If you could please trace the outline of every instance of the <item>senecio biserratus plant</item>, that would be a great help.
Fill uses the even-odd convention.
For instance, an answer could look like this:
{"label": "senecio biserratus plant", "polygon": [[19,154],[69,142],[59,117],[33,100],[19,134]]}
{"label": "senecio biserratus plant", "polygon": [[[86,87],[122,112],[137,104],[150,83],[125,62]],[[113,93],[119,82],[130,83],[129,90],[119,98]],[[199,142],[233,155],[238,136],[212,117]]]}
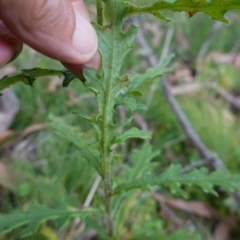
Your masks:
{"label": "senecio biserratus plant", "polygon": [[[102,66],[99,71],[88,68],[83,69],[83,76],[81,80],[86,89],[94,92],[98,107],[98,112],[89,117],[79,110],[74,113],[90,122],[96,131],[96,139],[87,140],[83,133],[76,133],[71,130],[71,126],[66,125],[58,119],[51,117],[52,125],[58,134],[78,147],[81,155],[93,166],[101,177],[104,191],[104,201],[105,209],[81,209],[62,203],[52,208],[35,203],[30,205],[26,209],[8,214],[0,214],[0,233],[5,234],[16,228],[22,227],[18,238],[32,236],[41,224],[49,220],[54,220],[58,223],[55,227],[59,230],[74,219],[78,218],[91,228],[96,230],[98,234],[98,239],[123,239],[117,230],[120,226],[117,226],[116,215],[123,198],[129,194],[129,190],[140,189],[147,190],[152,186],[159,186],[163,188],[169,188],[172,192],[183,196],[187,194],[181,186],[197,186],[210,193],[217,194],[213,187],[220,186],[229,191],[237,191],[240,177],[223,170],[209,173],[205,168],[196,169],[186,174],[182,174],[182,167],[178,165],[170,165],[168,169],[157,176],[144,172],[146,166],[136,172],[126,171],[126,177],[119,179],[112,178],[112,167],[119,155],[113,145],[118,144],[124,144],[127,139],[132,138],[151,139],[151,133],[147,131],[142,131],[135,127],[119,132],[119,128],[126,129],[133,118],[130,118],[123,122],[114,122],[115,107],[121,105],[127,105],[132,111],[145,109],[146,107],[137,103],[134,97],[142,94],[137,88],[147,80],[162,76],[167,72],[171,71],[172,67],[167,67],[171,59],[165,59],[161,65],[150,68],[143,74],[121,75],[121,69],[125,56],[134,46],[133,42],[139,28],[131,25],[124,33],[122,29],[123,19],[140,14],[149,13],[162,20],[169,21],[164,14],[165,9],[176,12],[188,12],[190,16],[200,12],[210,15],[213,19],[228,23],[224,15],[228,10],[240,9],[240,0],[160,0],[149,6],[135,6],[128,0],[96,0],[97,14],[97,22],[92,23],[98,33],[99,49],[102,59]],[[36,78],[43,76],[64,75],[63,87],[67,87],[72,80],[77,78],[67,71],[34,68],[30,70],[22,70],[21,74],[14,76],[7,76],[0,80],[0,91],[18,82],[22,82],[28,85],[32,85]],[[139,155],[139,161],[143,160],[146,165],[158,155],[158,151],[153,151],[149,144],[145,144],[143,150]],[[160,239],[193,239],[193,236],[183,235],[186,237],[171,238],[163,233],[158,235]]]}

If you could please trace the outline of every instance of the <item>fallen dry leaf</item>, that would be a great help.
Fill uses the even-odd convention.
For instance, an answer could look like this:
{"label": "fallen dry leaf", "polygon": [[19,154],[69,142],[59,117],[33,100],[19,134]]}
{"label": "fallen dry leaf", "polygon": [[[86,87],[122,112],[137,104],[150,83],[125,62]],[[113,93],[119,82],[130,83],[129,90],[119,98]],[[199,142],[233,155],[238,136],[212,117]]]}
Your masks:
{"label": "fallen dry leaf", "polygon": [[182,82],[187,83],[193,82],[194,81],[194,77],[192,73],[192,71],[189,66],[182,64],[178,64],[173,73],[169,74],[168,75],[168,79],[171,84],[174,85],[178,84]]}
{"label": "fallen dry leaf", "polygon": [[4,142],[4,141],[15,134],[15,131],[9,130],[7,131],[6,131],[0,134],[0,143]]}
{"label": "fallen dry leaf", "polygon": [[34,133],[41,130],[46,129],[47,125],[42,123],[37,123],[39,124],[35,124],[28,127],[19,134],[17,138],[12,141],[5,146],[7,148],[9,148],[13,146],[21,140],[26,137],[30,134]]}
{"label": "fallen dry leaf", "polygon": [[196,93],[194,92],[200,90],[204,87],[203,84],[197,82],[194,82],[190,83],[182,85],[176,85],[178,86],[171,87],[171,91],[173,95],[183,95],[187,94]]}
{"label": "fallen dry leaf", "polygon": [[206,57],[207,62],[208,61],[209,61],[220,64],[233,64],[236,68],[240,68],[240,54],[229,54],[218,52],[214,52],[210,54]]}
{"label": "fallen dry leaf", "polygon": [[149,128],[148,129],[148,124],[144,118],[143,117],[143,116],[137,113],[135,114],[134,115],[134,122],[139,126],[141,130],[148,130]]}
{"label": "fallen dry leaf", "polygon": [[170,199],[165,197],[165,196],[155,193],[153,195],[156,200],[163,202],[168,206],[175,209],[183,211],[189,213],[197,215],[201,217],[207,218],[210,219],[216,219],[220,218],[216,211],[210,207],[203,203],[198,201],[187,201],[180,199]]}

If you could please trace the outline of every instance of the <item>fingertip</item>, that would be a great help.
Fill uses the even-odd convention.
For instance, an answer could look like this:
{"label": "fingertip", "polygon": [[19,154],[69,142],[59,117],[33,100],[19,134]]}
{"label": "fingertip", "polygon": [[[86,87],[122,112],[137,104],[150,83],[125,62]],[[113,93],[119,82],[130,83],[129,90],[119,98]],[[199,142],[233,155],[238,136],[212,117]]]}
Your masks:
{"label": "fingertip", "polygon": [[93,68],[97,70],[99,70],[101,67],[101,56],[98,50],[90,61],[84,64],[83,63],[83,67],[89,68]]}
{"label": "fingertip", "polygon": [[0,66],[2,66],[9,62],[13,60],[19,55],[22,50],[23,45],[21,41],[19,40],[10,32],[1,19],[0,20]]}
{"label": "fingertip", "polygon": [[75,12],[76,24],[72,40],[73,47],[76,51],[77,57],[79,57],[82,64],[83,64],[91,60],[94,56],[97,51],[98,45],[97,35],[94,28],[93,27],[90,22],[76,11]]}
{"label": "fingertip", "polygon": [[75,75],[79,77],[83,77],[82,70],[84,67],[89,68],[93,68],[97,70],[99,70],[101,66],[101,56],[99,52],[97,51],[92,59],[88,62],[84,64],[80,64],[78,65],[76,64],[62,63],[65,67]]}
{"label": "fingertip", "polygon": [[86,6],[86,5],[83,0],[70,0],[73,7],[76,11],[77,11],[90,22],[91,22],[91,20],[89,12]]}
{"label": "fingertip", "polygon": [[77,65],[66,63],[62,63],[65,68],[67,69],[76,76],[82,78],[83,76],[82,71],[82,67],[83,69],[82,65]]}
{"label": "fingertip", "polygon": [[12,58],[14,58],[15,53],[15,49],[13,45],[6,40],[2,39],[0,39],[0,67],[4,66],[6,64],[12,60]]}

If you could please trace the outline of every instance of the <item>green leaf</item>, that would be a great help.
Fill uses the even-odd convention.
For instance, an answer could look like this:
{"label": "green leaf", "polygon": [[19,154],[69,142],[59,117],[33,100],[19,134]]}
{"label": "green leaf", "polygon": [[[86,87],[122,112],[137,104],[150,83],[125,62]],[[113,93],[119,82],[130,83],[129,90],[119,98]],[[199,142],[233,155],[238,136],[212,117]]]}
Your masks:
{"label": "green leaf", "polygon": [[[126,14],[128,3],[117,0],[106,0],[102,2],[103,4],[103,18],[104,16],[103,26],[101,26],[96,23],[93,24],[96,30],[98,37],[99,49],[102,59],[102,68],[98,71],[87,68],[83,69],[83,74],[86,80],[85,86],[95,93],[98,106],[98,111],[96,121],[93,123],[98,134],[99,150],[104,161],[112,156],[111,153],[111,146],[113,137],[117,134],[117,124],[114,124],[113,120],[114,108],[116,104],[118,96],[122,89],[128,87],[130,83],[130,80],[128,76],[122,76],[121,70],[125,56],[134,46],[134,38],[137,32],[137,28],[134,25],[129,27],[126,32],[122,32],[122,23]],[[101,164],[104,166],[107,164]],[[108,169],[104,167],[105,170]]]}
{"label": "green leaf", "polygon": [[[224,16],[227,11],[236,9],[240,9],[240,4],[239,0],[160,0],[150,6],[140,7],[132,5],[129,5],[127,15],[130,15],[146,13],[151,13],[157,17],[161,19],[165,18],[161,11],[169,10],[175,12],[188,12],[190,17],[199,12],[203,12],[211,16],[215,20],[217,20],[228,23],[229,21]],[[164,19],[167,20],[169,19]]]}
{"label": "green leaf", "polygon": [[138,91],[132,91],[128,93],[131,95],[134,96],[143,96],[142,92]]}
{"label": "green leaf", "polygon": [[182,189],[182,185],[189,186],[193,185],[201,187],[204,191],[212,194],[217,195],[217,193],[214,189],[215,186],[220,186],[230,191],[238,190],[238,184],[240,179],[240,175],[233,175],[229,172],[220,170],[210,173],[206,168],[196,169],[191,172],[186,174],[182,174],[182,167],[179,165],[171,165],[167,170],[158,176],[153,176],[146,173],[143,177],[130,182],[123,183],[116,187],[113,191],[114,194],[133,189],[140,188],[144,188],[144,189],[148,186],[158,185],[162,187],[166,187],[170,189],[174,194],[178,194],[182,196],[187,197],[187,193]]}
{"label": "green leaf", "polygon": [[141,230],[143,231],[138,231],[141,233],[138,233],[136,237],[131,238],[130,240],[147,240],[145,239],[152,240],[160,239],[167,240],[200,240],[202,239],[200,235],[201,234],[197,234],[186,229],[179,229],[172,233],[165,233],[162,229],[157,231],[156,230],[151,233],[151,236],[146,236],[148,235],[144,231],[144,229]]}
{"label": "green leaf", "polygon": [[[86,79],[86,86],[90,89],[95,92],[97,99],[99,111],[99,116],[101,119],[104,114],[105,109],[107,106],[110,114],[113,110],[115,101],[115,97],[120,90],[125,86],[128,86],[130,82],[129,81],[127,76],[123,77],[120,76],[121,68],[124,58],[128,52],[132,49],[133,45],[133,41],[137,31],[137,27],[131,26],[125,34],[121,31],[122,26],[122,22],[126,6],[127,5],[120,1],[112,1],[108,7],[114,9],[115,13],[115,23],[111,26],[106,26],[102,27],[96,24],[94,24],[96,30],[98,35],[99,44],[99,48],[102,58],[102,62],[103,62],[101,71],[97,72],[96,70],[87,68],[83,69],[83,74]],[[107,100],[108,104],[105,104]],[[107,117],[110,118],[111,116]]]}
{"label": "green leaf", "polygon": [[16,228],[24,226],[26,227],[20,232],[20,238],[26,237],[34,234],[37,230],[41,224],[49,220],[64,219],[62,218],[69,219],[75,217],[79,217],[84,218],[97,212],[94,210],[86,210],[80,211],[76,209],[68,207],[59,206],[58,208],[50,209],[45,206],[40,205],[35,203],[27,207],[26,211],[17,211],[11,214],[0,214],[0,234],[6,233],[11,231]]}
{"label": "green leaf", "polygon": [[161,20],[163,20],[167,22],[171,22],[172,20],[171,19],[166,17],[167,16],[163,16],[165,15],[158,11],[152,11],[151,14],[156,17],[160,19]]}
{"label": "green leaf", "polygon": [[[156,166],[157,163],[159,167],[159,163],[153,162],[153,158],[160,156],[160,151],[153,149],[153,147],[150,143],[146,142],[138,149],[133,149],[129,155],[129,164],[121,164],[123,175],[119,178],[114,179],[114,185],[118,185],[119,181],[125,181],[130,182],[142,177],[144,172],[152,172]],[[113,197],[116,202],[115,205],[116,209],[113,211],[117,211],[114,221],[116,229],[121,229],[124,221],[128,222],[129,216],[129,209],[132,205],[132,202],[135,197],[135,192],[130,192],[126,193],[122,192],[122,194]],[[146,240],[146,237],[141,236]],[[150,233],[148,231],[144,233]],[[150,237],[148,235],[147,239]],[[159,239],[158,237],[154,239]],[[139,222],[136,223],[139,224]],[[159,231],[158,232],[159,235]]]}
{"label": "green leaf", "polygon": [[130,109],[132,111],[141,110],[146,111],[147,109],[147,107],[146,106],[142,104],[138,104],[135,99],[127,97],[125,97],[118,99],[117,104],[117,105],[122,104],[123,104],[127,105]]}
{"label": "green leaf", "polygon": [[131,117],[122,122],[118,122],[118,123],[111,125],[113,126],[111,127],[115,129],[124,127],[128,125],[132,122],[133,117]]}
{"label": "green leaf", "polygon": [[175,66],[175,65],[168,67],[167,66],[174,56],[174,54],[170,54],[164,59],[162,64],[148,69],[146,73],[144,74],[135,74],[132,78],[130,85],[128,88],[128,92],[131,92],[136,89],[143,83],[147,80],[151,79],[152,80],[158,77],[160,77],[166,74],[167,73],[172,72]]}
{"label": "green leaf", "polygon": [[25,83],[27,85],[33,86],[33,82],[39,77],[50,76],[64,76],[63,85],[65,87],[67,87],[71,81],[75,78],[76,78],[73,74],[66,70],[65,71],[48,69],[34,68],[35,69],[23,70],[22,69],[22,73],[14,76],[7,76],[3,77],[0,81],[0,91],[1,91],[6,88],[7,88],[16,83],[21,82]]}
{"label": "green leaf", "polygon": [[49,116],[50,121],[48,125],[59,137],[71,143],[80,150],[81,156],[83,158],[87,160],[99,173],[101,175],[102,170],[101,169],[100,159],[99,155],[99,151],[95,148],[95,144],[98,144],[97,143],[96,139],[92,139],[89,141],[86,140],[85,134],[81,132],[77,129],[64,123],[63,120],[60,119],[51,115],[52,116]]}
{"label": "green leaf", "polygon": [[129,130],[125,131],[124,133],[118,134],[116,136],[113,140],[113,144],[118,143],[119,143],[123,144],[125,140],[129,139],[130,138],[136,138],[147,139],[151,138],[152,133],[148,131],[143,131],[138,129],[134,127]]}
{"label": "green leaf", "polygon": [[84,137],[84,133],[80,132],[80,130],[71,126],[67,125],[63,120],[52,115],[50,115],[49,118],[50,121],[49,121],[48,125],[59,137],[64,139],[76,146],[79,150],[80,149],[87,146],[91,144],[91,142],[86,141],[86,139]]}
{"label": "green leaf", "polygon": [[[63,74],[65,78],[64,79],[62,85],[64,87],[68,87],[68,85],[77,77],[70,72],[71,71],[65,70],[67,71],[63,71]],[[82,79],[83,83],[85,80]]]}
{"label": "green leaf", "polygon": [[95,117],[91,117],[85,114],[80,111],[73,111],[73,114],[75,114],[90,122],[95,122],[97,118],[95,115]]}
{"label": "green leaf", "polygon": [[127,173],[126,176],[129,182],[130,181],[134,180],[138,177],[141,177],[144,173],[145,172],[152,172],[155,165],[151,161],[156,157],[160,155],[160,151],[158,150],[153,150],[153,146],[146,142],[142,145],[141,149],[134,149],[130,154],[130,159],[132,163],[131,167],[129,167],[126,169]]}
{"label": "green leaf", "polygon": [[107,239],[108,238],[107,234],[105,230],[102,226],[99,225],[97,221],[87,216],[84,220],[84,221],[88,227],[89,227],[97,231],[98,235],[103,239]]}

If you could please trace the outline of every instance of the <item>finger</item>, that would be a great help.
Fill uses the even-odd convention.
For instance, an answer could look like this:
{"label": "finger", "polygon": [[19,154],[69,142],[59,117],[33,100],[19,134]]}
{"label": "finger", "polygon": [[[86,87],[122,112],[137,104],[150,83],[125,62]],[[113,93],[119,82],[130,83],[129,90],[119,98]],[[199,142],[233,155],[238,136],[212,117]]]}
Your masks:
{"label": "finger", "polygon": [[12,35],[10,31],[9,31],[1,20],[0,21],[0,67],[13,60],[19,55],[22,49],[22,43]]}
{"label": "finger", "polygon": [[80,65],[69,64],[67,63],[62,63],[64,66],[74,74],[77,76],[82,77],[82,69],[83,67],[99,69],[101,64],[101,57],[99,52],[96,52],[96,53],[92,59],[88,62],[84,64]]}
{"label": "finger", "polygon": [[90,22],[91,22],[91,19],[89,13],[83,0],[69,0],[74,8],[75,9],[84,17]]}
{"label": "finger", "polygon": [[[65,63],[62,62],[63,65],[74,74],[77,76],[82,77],[82,68],[85,67],[99,69],[101,65],[101,57],[99,52],[97,51],[92,59],[88,62],[84,64],[78,65],[71,64]],[[75,9],[90,22],[91,20],[89,13],[83,1],[81,0],[70,0]]]}
{"label": "finger", "polygon": [[50,57],[69,64],[83,64],[91,60],[97,51],[97,37],[94,29],[88,21],[88,14],[85,6],[82,0],[40,0],[36,1],[22,0],[0,0],[0,16],[11,32],[25,43],[40,52]]}

